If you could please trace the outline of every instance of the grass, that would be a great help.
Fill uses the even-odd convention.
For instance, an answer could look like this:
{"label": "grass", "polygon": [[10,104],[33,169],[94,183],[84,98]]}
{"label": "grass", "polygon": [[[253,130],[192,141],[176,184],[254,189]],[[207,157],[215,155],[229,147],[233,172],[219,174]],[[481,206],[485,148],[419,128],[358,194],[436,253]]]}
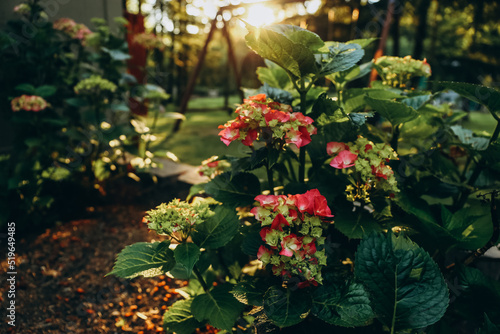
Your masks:
{"label": "grass", "polygon": [[[170,119],[159,119],[157,127],[155,131],[159,140],[151,148],[153,152],[169,151],[175,154],[179,158],[180,162],[197,166],[204,160],[214,155],[220,156],[226,155],[242,156],[250,150],[239,142],[234,142],[228,148],[220,139],[218,126],[225,123],[230,119],[234,119],[234,115],[230,115],[227,111],[223,111],[223,97],[215,98],[200,98],[194,99],[189,103],[188,108],[198,109],[199,108],[214,108],[221,107],[221,111],[191,112],[186,113],[186,119],[182,122],[180,130],[176,133],[168,137],[172,132],[174,121]],[[240,102],[237,96],[229,98],[229,106],[233,106]],[[148,125],[151,126],[151,116],[148,121]]]}

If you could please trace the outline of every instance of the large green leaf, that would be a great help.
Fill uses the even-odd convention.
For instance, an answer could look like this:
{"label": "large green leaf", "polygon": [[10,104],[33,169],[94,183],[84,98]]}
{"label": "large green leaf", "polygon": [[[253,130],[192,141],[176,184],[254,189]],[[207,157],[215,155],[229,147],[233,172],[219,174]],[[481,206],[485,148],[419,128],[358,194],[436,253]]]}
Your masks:
{"label": "large green leaf", "polygon": [[367,325],[375,316],[371,307],[369,295],[361,283],[350,282],[346,282],[342,285],[330,284],[326,284],[321,286],[315,290],[312,296],[312,308],[311,312],[320,319],[333,325],[345,327],[354,327]]}
{"label": "large green leaf", "polygon": [[365,96],[364,100],[378,113],[385,118],[394,126],[398,125],[405,122],[412,120],[418,117],[418,113],[411,107],[401,102],[394,101],[388,100],[381,100]]}
{"label": "large green leaf", "polygon": [[391,90],[374,88],[351,88],[343,93],[344,106],[346,113],[362,111],[366,106],[365,96],[367,96],[379,99],[390,99],[399,98],[401,95]]}
{"label": "large green leaf", "polygon": [[500,333],[500,326],[495,325],[489,318],[486,313],[485,315],[485,321],[484,323],[477,333],[478,334],[496,334]]}
{"label": "large green leaf", "polygon": [[496,115],[496,117],[500,117],[500,91],[489,87],[467,83],[455,82],[438,82],[440,87],[453,90],[460,95],[469,99],[477,103],[484,105],[492,114]]}
{"label": "large green leaf", "polygon": [[326,284],[315,290],[312,296],[312,313],[320,319],[328,323],[339,326],[348,327],[362,326],[366,325],[374,318],[374,314],[370,304],[369,294],[361,284],[353,282],[347,282],[341,285],[331,284]]}
{"label": "large green leaf", "polygon": [[238,233],[239,227],[239,221],[234,209],[223,206],[217,206],[214,211],[214,215],[203,222],[197,225],[196,230],[192,237],[194,242],[201,248],[208,248],[212,249],[219,248],[225,245]]}
{"label": "large green leaf", "polygon": [[231,173],[224,173],[215,177],[215,178],[205,185],[205,192],[218,201],[224,203],[224,205],[233,207],[250,205],[254,202],[254,198],[260,194],[260,183],[258,179],[255,175],[248,173],[239,173],[231,177]]}
{"label": "large green leaf", "polygon": [[114,267],[112,271],[105,276],[112,275],[124,278],[132,278],[141,275],[145,277],[152,277],[163,274],[173,268],[175,264],[173,251],[169,249],[170,242],[167,241],[151,243],[140,242],[127,246],[119,253]]}
{"label": "large green leaf", "polygon": [[240,315],[245,306],[236,299],[230,292],[233,289],[231,284],[226,283],[218,286],[209,292],[198,296],[194,299],[190,309],[192,313],[198,321],[208,320],[209,324],[217,328],[232,332],[232,328],[235,322]]}
{"label": "large green leaf", "polygon": [[396,330],[423,328],[436,322],[444,315],[449,301],[447,286],[438,267],[427,253],[410,240],[404,237],[391,234],[374,233],[360,242],[355,259],[355,276],[361,281],[371,294],[375,312],[379,320],[387,326]]}
{"label": "large green leaf", "polygon": [[272,286],[266,293],[264,297],[264,309],[267,316],[274,324],[280,327],[288,327],[301,322],[309,314],[311,306],[311,297],[306,293],[300,290],[291,291],[290,289],[286,289],[276,286]]}
{"label": "large green leaf", "polygon": [[370,73],[372,66],[372,61],[365,63],[358,66],[355,66],[347,70],[339,72],[333,73],[327,76],[327,78],[336,84],[341,85],[340,88],[347,83],[362,77]]}
{"label": "large green leaf", "polygon": [[174,256],[177,263],[183,266],[186,270],[187,276],[190,276],[193,268],[200,256],[201,252],[198,246],[192,243],[181,243],[175,248],[174,252]]}
{"label": "large green leaf", "polygon": [[164,326],[168,331],[173,332],[180,334],[190,334],[194,333],[196,329],[205,325],[201,322],[197,321],[191,313],[191,306],[194,299],[188,299],[186,300],[180,300],[174,303],[165,313],[163,318],[163,322]]}
{"label": "large green leaf", "polygon": [[346,44],[338,42],[327,42],[326,44],[329,50],[329,54],[320,54],[315,56],[318,63],[318,67],[320,68],[319,75],[326,76],[336,72],[345,71],[355,66],[358,61],[364,56],[364,51],[359,44]]}
{"label": "large green leaf", "polygon": [[316,34],[310,31],[300,27],[292,25],[279,24],[277,25],[271,25],[267,27],[267,28],[276,32],[284,35],[292,41],[301,44],[305,46],[312,51],[316,51],[325,45],[322,39]]}
{"label": "large green leaf", "polygon": [[[245,38],[248,46],[263,58],[270,60],[274,62],[283,68],[289,73],[298,78],[306,76],[309,74],[316,74],[318,71],[313,52],[308,46],[300,42],[296,42],[291,39],[299,36],[293,26],[269,27],[257,28],[247,25],[249,32]],[[286,31],[290,30],[292,37],[288,37]]]}
{"label": "large green leaf", "polygon": [[445,217],[444,226],[459,242],[459,246],[466,249],[473,250],[479,249],[489,241],[493,232],[493,226],[488,208],[480,207],[466,207],[452,214],[445,208],[443,208],[444,215]]}

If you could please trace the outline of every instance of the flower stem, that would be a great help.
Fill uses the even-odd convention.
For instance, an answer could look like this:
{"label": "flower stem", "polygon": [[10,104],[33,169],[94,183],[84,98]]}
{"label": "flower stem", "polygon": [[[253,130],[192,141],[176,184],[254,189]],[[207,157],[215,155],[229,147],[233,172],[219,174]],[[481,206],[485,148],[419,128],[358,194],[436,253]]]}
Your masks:
{"label": "flower stem", "polygon": [[[304,146],[300,147],[299,156],[299,175],[298,173],[300,183],[304,183],[305,177],[305,157],[306,151]],[[300,113],[301,111],[304,115],[305,114],[306,108],[306,100],[307,90],[303,87],[304,85],[302,80],[302,85],[303,89],[300,92]]]}
{"label": "flower stem", "polygon": [[272,195],[274,195],[274,186],[273,173],[272,168],[269,167],[269,161],[266,161],[266,169],[268,181],[270,193]]}

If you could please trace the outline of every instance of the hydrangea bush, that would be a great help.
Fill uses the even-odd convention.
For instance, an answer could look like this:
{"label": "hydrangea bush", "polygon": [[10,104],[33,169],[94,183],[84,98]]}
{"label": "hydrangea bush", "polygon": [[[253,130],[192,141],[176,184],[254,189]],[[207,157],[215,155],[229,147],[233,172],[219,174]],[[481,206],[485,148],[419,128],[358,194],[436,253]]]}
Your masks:
{"label": "hydrangea bush", "polygon": [[[268,333],[334,332],[345,333],[455,333],[461,331],[463,322],[475,333],[498,332],[500,315],[498,284],[475,267],[476,260],[498,242],[500,233],[497,204],[499,173],[500,93],[494,89],[463,83],[438,83],[438,92],[421,91],[410,88],[412,78],[430,76],[430,67],[425,61],[403,58],[387,57],[357,65],[372,40],[356,40],[345,43],[322,41],[318,35],[295,26],[276,25],[260,28],[248,27],[247,44],[267,61],[267,67],[257,69],[262,86],[236,107],[236,118],[220,126],[219,138],[227,145],[240,140],[249,150],[242,156],[213,157],[203,162],[200,172],[210,177],[208,182],[193,186],[188,202],[176,200],[148,212],[145,221],[150,229],[166,236],[163,242],[133,244],[121,252],[111,273],[120,277],[151,276],[162,273],[191,281],[184,289],[186,298],[171,305],[164,315],[164,327],[168,332],[191,333],[207,323],[225,332]],[[498,125],[488,136],[463,128],[459,121],[465,114],[431,102],[447,87],[484,106]],[[366,76],[374,67],[383,80],[372,83],[371,88],[349,88],[350,82]],[[327,94],[319,85],[326,79],[333,83],[335,91]]]}

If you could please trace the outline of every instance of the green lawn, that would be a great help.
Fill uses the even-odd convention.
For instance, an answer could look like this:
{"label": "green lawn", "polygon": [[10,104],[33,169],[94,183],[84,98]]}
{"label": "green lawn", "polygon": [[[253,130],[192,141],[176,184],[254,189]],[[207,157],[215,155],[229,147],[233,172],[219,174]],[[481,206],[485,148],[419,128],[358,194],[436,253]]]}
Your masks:
{"label": "green lawn", "polygon": [[[193,112],[186,112],[186,120],[182,122],[180,130],[165,140],[161,140],[172,133],[172,129],[174,121],[166,119],[160,119],[156,130],[158,138],[157,144],[152,146],[152,151],[170,151],[176,155],[181,162],[197,166],[202,161],[214,155],[233,155],[242,156],[250,150],[239,142],[233,142],[228,148],[220,139],[218,126],[234,118],[234,114],[229,115],[227,111],[219,111]],[[190,101],[189,108],[211,108],[223,106],[223,97],[216,98],[197,98]],[[237,96],[230,98],[229,105],[232,106],[240,102]]]}

